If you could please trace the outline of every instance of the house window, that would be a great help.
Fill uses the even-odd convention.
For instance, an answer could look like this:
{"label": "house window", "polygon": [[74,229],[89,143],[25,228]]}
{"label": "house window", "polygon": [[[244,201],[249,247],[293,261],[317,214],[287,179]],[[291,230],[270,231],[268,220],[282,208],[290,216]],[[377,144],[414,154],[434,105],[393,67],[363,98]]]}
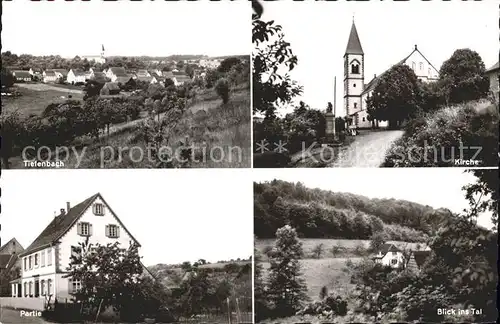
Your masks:
{"label": "house window", "polygon": [[47,293],[48,295],[52,295],[52,279],[48,279],[47,282]]}
{"label": "house window", "polygon": [[85,236],[91,236],[92,234],[92,227],[90,223],[84,222],[80,222],[79,224],[78,222],[77,229],[78,235]]}
{"label": "house window", "polygon": [[35,267],[38,267],[39,263],[39,255],[37,252],[34,256],[34,263]]}
{"label": "house window", "polygon": [[106,236],[110,237],[111,238],[118,238],[119,236],[119,227],[116,225],[107,225],[106,228]]}
{"label": "house window", "polygon": [[351,65],[351,73],[354,74],[359,74],[359,64],[355,63]]}
{"label": "house window", "polygon": [[81,288],[81,281],[79,280],[72,280],[71,283],[71,293],[75,293],[79,291]]}
{"label": "house window", "polygon": [[33,282],[29,282],[29,296],[32,297],[33,291]]}
{"label": "house window", "polygon": [[45,253],[46,253],[44,249],[41,253],[41,267],[45,267]]}
{"label": "house window", "polygon": [[365,122],[365,117],[364,118],[363,116],[362,121]]}
{"label": "house window", "polygon": [[29,265],[29,266],[30,271],[33,267],[32,260],[32,256],[29,256],[29,263],[28,261]]}
{"label": "house window", "polygon": [[392,259],[391,262],[392,265],[396,265],[397,263],[397,259]]}
{"label": "house window", "polygon": [[48,249],[47,250],[47,266],[51,266],[52,264],[52,249],[50,248]]}
{"label": "house window", "polygon": [[357,108],[357,103],[354,103],[354,108]]}
{"label": "house window", "polygon": [[27,263],[27,259],[25,256],[24,261],[24,270],[27,271],[28,270]]}
{"label": "house window", "polygon": [[397,252],[393,251],[392,254],[393,256],[397,255]]}
{"label": "house window", "polygon": [[27,282],[25,282],[24,285],[24,295],[25,297],[28,296],[28,289]]}
{"label": "house window", "polygon": [[93,205],[93,210],[94,214],[100,216],[104,215],[104,205],[99,203],[97,203]]}
{"label": "house window", "polygon": [[423,64],[421,61],[419,64],[419,69],[422,70],[423,70]]}
{"label": "house window", "polygon": [[414,62],[412,62],[412,68],[415,72],[416,68],[416,63]]}
{"label": "house window", "polygon": [[428,68],[428,76],[431,77],[431,70],[432,69]]}
{"label": "house window", "polygon": [[44,296],[45,296],[46,292],[46,284],[45,280],[41,280],[41,295]]}
{"label": "house window", "polygon": [[356,83],[355,84],[354,82],[353,87],[356,87]]}

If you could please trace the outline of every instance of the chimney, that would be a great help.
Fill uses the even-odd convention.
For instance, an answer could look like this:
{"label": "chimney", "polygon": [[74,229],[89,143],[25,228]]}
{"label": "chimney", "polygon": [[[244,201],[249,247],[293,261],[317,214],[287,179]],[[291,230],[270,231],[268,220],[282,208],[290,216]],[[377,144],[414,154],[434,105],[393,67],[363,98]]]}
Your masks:
{"label": "chimney", "polygon": [[375,75],[374,73],[374,80],[377,76],[376,73]]}
{"label": "chimney", "polygon": [[68,213],[70,209],[70,202],[66,202],[66,208],[67,206],[66,211]]}
{"label": "chimney", "polygon": [[65,209],[63,208],[60,209],[60,214],[63,215],[65,215]]}
{"label": "chimney", "polygon": [[415,50],[417,50],[418,49],[416,43],[415,46]]}

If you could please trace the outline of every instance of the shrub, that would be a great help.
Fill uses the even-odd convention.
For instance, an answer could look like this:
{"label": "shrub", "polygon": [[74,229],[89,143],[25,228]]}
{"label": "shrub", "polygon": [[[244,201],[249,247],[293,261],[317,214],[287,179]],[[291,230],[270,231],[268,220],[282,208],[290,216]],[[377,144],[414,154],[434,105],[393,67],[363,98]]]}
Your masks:
{"label": "shrub", "polygon": [[298,310],[297,315],[320,315],[333,316],[331,315],[343,316],[347,314],[347,301],[339,296],[330,295],[321,300],[311,302],[299,311]]}
{"label": "shrub", "polygon": [[312,253],[314,258],[320,259],[323,254],[324,250],[324,244],[320,243],[313,248]]}
{"label": "shrub", "polygon": [[218,80],[215,86],[215,89],[217,93],[221,98],[222,99],[224,104],[225,104],[229,101],[229,97],[230,89],[228,81],[224,78]]}

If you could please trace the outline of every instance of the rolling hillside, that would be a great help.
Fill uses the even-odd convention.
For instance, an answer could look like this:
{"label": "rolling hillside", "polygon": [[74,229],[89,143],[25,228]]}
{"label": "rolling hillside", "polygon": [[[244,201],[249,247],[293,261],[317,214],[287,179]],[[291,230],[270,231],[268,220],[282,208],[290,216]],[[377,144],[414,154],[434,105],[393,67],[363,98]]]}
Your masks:
{"label": "rolling hillside", "polygon": [[369,239],[373,233],[384,232],[387,240],[411,242],[420,242],[439,228],[441,223],[453,216],[450,210],[444,209],[437,209],[409,201],[393,199],[376,199],[350,193],[343,193],[324,190],[307,188],[301,183],[296,184],[279,180],[274,180],[270,182],[254,184],[254,203],[255,235],[260,239],[273,238],[277,229],[287,224],[293,226],[301,237],[312,238],[357,239]]}

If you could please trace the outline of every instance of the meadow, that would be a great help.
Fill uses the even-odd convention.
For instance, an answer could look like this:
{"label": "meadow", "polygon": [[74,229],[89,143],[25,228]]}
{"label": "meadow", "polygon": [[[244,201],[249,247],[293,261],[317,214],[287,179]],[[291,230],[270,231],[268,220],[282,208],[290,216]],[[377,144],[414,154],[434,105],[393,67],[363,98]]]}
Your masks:
{"label": "meadow", "polygon": [[49,87],[44,84],[18,84],[15,88],[21,95],[17,97],[2,97],[2,110],[7,113],[17,111],[22,116],[41,115],[42,113],[49,104],[56,103],[62,103],[68,100],[69,94],[73,100],[83,100],[83,93],[74,91],[68,92],[67,89],[62,88],[58,89],[54,87]]}
{"label": "meadow", "polygon": [[[323,244],[324,251],[319,259],[325,258],[328,259],[333,257],[338,258],[353,258],[360,257],[356,249],[364,249],[365,255],[370,246],[370,240],[333,239],[311,238],[301,238],[300,241],[301,241],[304,254],[304,258],[312,258],[314,253],[313,251],[319,244]],[[258,239],[255,243],[256,249],[261,253],[263,261],[267,259],[265,253],[269,248],[274,246],[275,239]],[[415,250],[423,246],[423,244],[398,241],[387,241],[387,243],[393,244],[401,249],[410,249]],[[334,246],[338,247],[336,253],[332,254],[331,250]]]}

